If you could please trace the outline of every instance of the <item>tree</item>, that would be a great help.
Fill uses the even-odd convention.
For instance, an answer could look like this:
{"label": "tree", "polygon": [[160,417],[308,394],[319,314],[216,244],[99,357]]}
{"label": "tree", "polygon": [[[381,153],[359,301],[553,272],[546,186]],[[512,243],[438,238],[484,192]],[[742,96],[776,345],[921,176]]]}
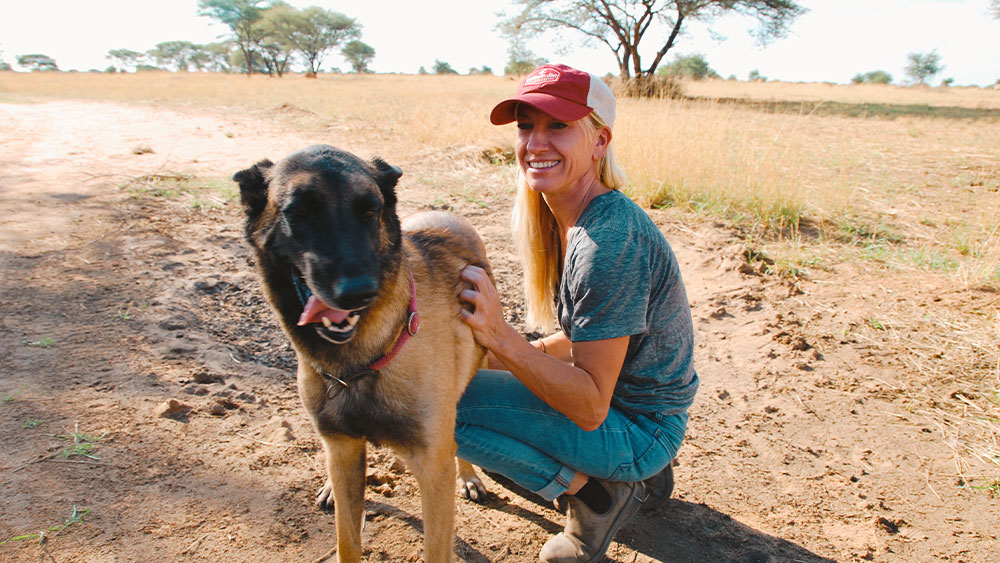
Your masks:
{"label": "tree", "polygon": [[476,67],[470,67],[468,74],[471,75],[494,75],[492,68],[486,65],[482,65],[484,66],[478,68]]}
{"label": "tree", "polygon": [[935,50],[928,53],[920,53],[914,52],[908,54],[909,63],[904,69],[907,75],[915,82],[924,85],[931,79],[945,68],[941,63],[940,55]]}
{"label": "tree", "polygon": [[758,69],[752,69],[748,74],[748,81],[753,82],[766,82],[767,78],[760,73]]}
{"label": "tree", "polygon": [[860,73],[852,77],[852,82],[858,84],[862,83],[875,84],[892,84],[893,78],[891,74],[882,70],[875,70],[862,74]]}
{"label": "tree", "polygon": [[30,69],[32,71],[57,71],[58,69],[56,62],[53,58],[43,54],[29,54],[17,56],[16,62],[19,66]]}
{"label": "tree", "polygon": [[995,19],[1000,19],[1000,0],[991,0],[990,5],[990,9]]}
{"label": "tree", "polygon": [[[687,21],[710,21],[723,14],[734,13],[755,18],[761,26],[754,32],[761,42],[785,35],[791,22],[806,11],[793,0],[514,0],[515,5],[520,6],[520,13],[505,19],[499,26],[506,35],[515,35],[520,33],[537,34],[552,30],[571,30],[583,35],[589,43],[603,44],[614,53],[619,65],[620,75],[624,78],[653,76],[663,58],[672,47]],[[648,65],[643,66],[640,46],[654,43],[653,59]]]}
{"label": "tree", "polygon": [[459,74],[456,70],[452,68],[450,64],[447,62],[436,59],[433,69],[435,74]]}
{"label": "tree", "polygon": [[199,49],[196,45],[188,41],[175,40],[158,43],[154,48],[147,51],[148,56],[152,58],[160,68],[167,70],[174,70],[183,72],[189,70],[189,62],[194,58],[196,53]]}
{"label": "tree", "polygon": [[262,0],[198,0],[199,15],[212,18],[228,26],[233,33],[236,43],[240,48],[243,54],[248,75],[252,73],[254,52],[258,49],[263,36],[259,23],[263,16],[263,10],[260,6]]}
{"label": "tree", "polygon": [[283,75],[295,52],[295,46],[291,40],[291,35],[300,24],[300,12],[292,6],[283,2],[276,2],[263,11],[259,26],[261,37],[258,48],[269,76],[277,74],[278,78]]}
{"label": "tree", "polygon": [[657,72],[658,75],[686,78],[697,80],[702,80],[706,78],[720,78],[719,74],[714,70],[710,68],[709,64],[703,55],[699,53],[687,55],[679,55],[669,64],[661,68]]}
{"label": "tree", "polygon": [[142,53],[123,48],[109,50],[105,58],[111,61],[114,68],[120,72],[125,72],[129,70],[134,70],[136,66],[144,56]]}
{"label": "tree", "polygon": [[528,74],[536,68],[548,62],[545,58],[537,56],[525,46],[523,42],[515,38],[511,38],[508,49],[508,62],[504,70],[504,74],[510,76],[523,76]]}
{"label": "tree", "polygon": [[353,40],[346,44],[341,51],[342,56],[350,63],[355,73],[369,73],[368,65],[375,56],[375,49],[359,40]]}
{"label": "tree", "polygon": [[201,68],[212,71],[229,73],[232,69],[231,56],[234,46],[231,42],[225,41],[201,45],[201,52],[206,59],[204,64]]}
{"label": "tree", "polygon": [[314,6],[296,12],[288,22],[288,39],[295,49],[309,65],[309,73],[314,77],[326,56],[334,49],[346,41],[359,39],[361,35],[361,23],[341,13]]}

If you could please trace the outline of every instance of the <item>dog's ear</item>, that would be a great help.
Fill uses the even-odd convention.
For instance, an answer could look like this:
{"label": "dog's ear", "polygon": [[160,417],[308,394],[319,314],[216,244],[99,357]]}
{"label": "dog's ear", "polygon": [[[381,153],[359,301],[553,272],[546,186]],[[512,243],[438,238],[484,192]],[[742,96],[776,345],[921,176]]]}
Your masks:
{"label": "dog's ear", "polygon": [[396,201],[395,187],[399,178],[404,174],[401,169],[395,166],[390,165],[378,157],[373,157],[371,163],[375,170],[376,181],[382,191],[386,205],[394,205]]}
{"label": "dog's ear", "polygon": [[265,207],[268,199],[268,181],[265,174],[274,164],[269,160],[265,159],[260,161],[251,167],[235,173],[232,179],[238,183],[240,187],[241,200],[245,213],[252,218],[259,215]]}

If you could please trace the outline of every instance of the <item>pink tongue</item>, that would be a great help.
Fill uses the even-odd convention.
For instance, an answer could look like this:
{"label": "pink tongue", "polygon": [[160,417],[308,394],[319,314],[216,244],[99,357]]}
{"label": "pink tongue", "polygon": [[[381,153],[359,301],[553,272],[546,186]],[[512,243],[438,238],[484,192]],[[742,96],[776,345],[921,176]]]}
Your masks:
{"label": "pink tongue", "polygon": [[329,319],[332,323],[337,324],[341,323],[349,316],[349,311],[340,310],[331,308],[321,301],[315,295],[311,295],[308,300],[304,309],[298,321],[298,326],[303,326],[311,323],[320,322],[324,318]]}

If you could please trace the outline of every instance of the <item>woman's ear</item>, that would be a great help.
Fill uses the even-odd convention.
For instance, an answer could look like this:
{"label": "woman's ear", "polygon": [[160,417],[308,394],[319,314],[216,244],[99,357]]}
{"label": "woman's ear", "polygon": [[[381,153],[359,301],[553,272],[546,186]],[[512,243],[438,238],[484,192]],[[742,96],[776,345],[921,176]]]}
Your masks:
{"label": "woman's ear", "polygon": [[597,133],[597,138],[595,144],[595,148],[593,156],[593,161],[599,161],[607,151],[612,139],[612,133],[610,129],[606,127],[602,127]]}

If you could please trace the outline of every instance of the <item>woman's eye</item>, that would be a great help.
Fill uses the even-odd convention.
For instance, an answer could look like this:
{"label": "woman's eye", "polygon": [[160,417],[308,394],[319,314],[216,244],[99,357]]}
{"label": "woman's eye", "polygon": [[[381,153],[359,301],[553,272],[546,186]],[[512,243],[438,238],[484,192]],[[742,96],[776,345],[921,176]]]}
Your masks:
{"label": "woman's eye", "polygon": [[567,124],[562,122],[553,122],[550,126],[554,129],[563,129],[567,127]]}
{"label": "woman's eye", "polygon": [[518,129],[523,130],[529,130],[533,127],[530,123],[524,122],[519,122],[517,125]]}

